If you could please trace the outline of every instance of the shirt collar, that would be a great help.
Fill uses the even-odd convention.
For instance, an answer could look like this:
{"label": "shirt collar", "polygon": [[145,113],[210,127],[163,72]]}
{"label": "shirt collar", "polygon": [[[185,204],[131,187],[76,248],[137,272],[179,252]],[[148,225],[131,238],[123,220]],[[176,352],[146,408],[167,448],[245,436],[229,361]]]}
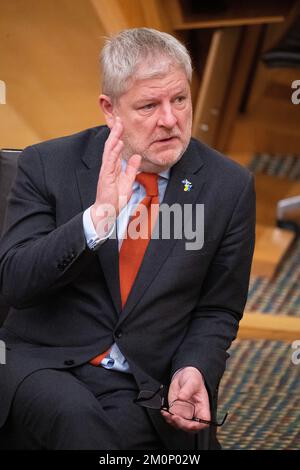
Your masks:
{"label": "shirt collar", "polygon": [[[169,168],[159,173],[159,176],[165,179],[169,179],[170,177],[170,173],[171,169]],[[122,158],[121,163],[122,171],[125,172],[127,165],[127,161],[123,159]],[[136,181],[135,184],[138,184]]]}

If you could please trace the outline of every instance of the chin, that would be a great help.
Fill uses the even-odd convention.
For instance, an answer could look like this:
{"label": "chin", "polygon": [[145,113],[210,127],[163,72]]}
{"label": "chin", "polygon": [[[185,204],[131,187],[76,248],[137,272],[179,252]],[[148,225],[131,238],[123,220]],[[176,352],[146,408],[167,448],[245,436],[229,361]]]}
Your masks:
{"label": "chin", "polygon": [[183,149],[178,149],[175,153],[173,149],[172,153],[171,151],[160,152],[159,154],[147,156],[145,160],[154,165],[156,165],[162,167],[169,167],[175,164],[181,157],[184,152]]}

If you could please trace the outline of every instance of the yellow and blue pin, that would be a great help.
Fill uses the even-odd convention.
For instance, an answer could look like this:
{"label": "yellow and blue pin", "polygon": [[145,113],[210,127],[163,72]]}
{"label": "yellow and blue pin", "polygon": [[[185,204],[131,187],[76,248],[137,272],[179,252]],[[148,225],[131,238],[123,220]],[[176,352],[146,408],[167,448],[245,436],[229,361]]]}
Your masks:
{"label": "yellow and blue pin", "polygon": [[183,190],[185,191],[189,191],[191,190],[193,186],[192,184],[189,180],[185,179],[181,181],[184,185],[184,186]]}

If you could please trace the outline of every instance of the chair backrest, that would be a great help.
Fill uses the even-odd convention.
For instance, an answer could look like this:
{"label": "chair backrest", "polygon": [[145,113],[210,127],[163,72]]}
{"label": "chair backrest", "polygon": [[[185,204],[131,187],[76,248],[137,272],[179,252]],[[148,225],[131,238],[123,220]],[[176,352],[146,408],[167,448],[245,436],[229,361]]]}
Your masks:
{"label": "chair backrest", "polygon": [[[16,174],[18,157],[22,151],[21,150],[7,149],[1,149],[0,152],[0,236],[4,228],[6,211],[7,203],[7,198],[9,194],[10,190]],[[0,294],[0,327],[3,322],[9,311],[9,307],[4,300]]]}

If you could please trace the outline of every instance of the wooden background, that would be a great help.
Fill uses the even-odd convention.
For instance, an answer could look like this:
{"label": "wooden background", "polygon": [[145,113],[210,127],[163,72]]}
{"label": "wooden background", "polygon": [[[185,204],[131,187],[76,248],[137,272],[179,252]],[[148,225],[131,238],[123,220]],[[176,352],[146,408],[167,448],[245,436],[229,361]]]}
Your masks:
{"label": "wooden background", "polygon": [[[0,79],[6,82],[6,105],[0,105],[0,147],[22,148],[28,144],[78,131],[105,122],[97,104],[100,87],[98,56],[105,36],[128,27],[148,26],[170,32],[186,43],[194,58],[193,101],[195,113],[193,134],[220,150],[238,154],[237,159],[252,151],[269,151],[281,149],[291,152],[300,152],[299,133],[300,106],[292,105],[290,98],[292,81],[300,77],[299,70],[268,70],[259,59],[262,52],[272,46],[287,28],[298,11],[299,1],[258,1],[246,2],[227,0],[227,8],[225,12],[194,14],[190,0],[0,0]],[[245,106],[241,114],[240,109],[243,100]]]}

